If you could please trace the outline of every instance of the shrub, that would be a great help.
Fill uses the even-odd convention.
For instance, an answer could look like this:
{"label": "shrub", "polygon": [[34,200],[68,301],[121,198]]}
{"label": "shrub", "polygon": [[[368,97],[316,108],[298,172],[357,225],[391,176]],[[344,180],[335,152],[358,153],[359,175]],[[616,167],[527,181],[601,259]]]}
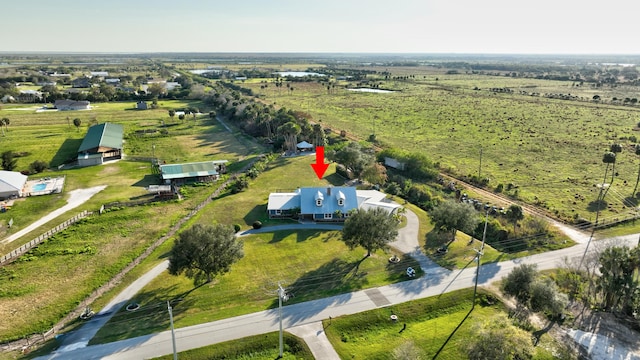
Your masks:
{"label": "shrub", "polygon": [[241,226],[238,224],[234,224],[233,227],[234,225],[234,230],[236,233],[240,231],[241,230]]}
{"label": "shrub", "polygon": [[253,229],[260,229],[262,227],[262,223],[259,221],[254,221],[252,225]]}

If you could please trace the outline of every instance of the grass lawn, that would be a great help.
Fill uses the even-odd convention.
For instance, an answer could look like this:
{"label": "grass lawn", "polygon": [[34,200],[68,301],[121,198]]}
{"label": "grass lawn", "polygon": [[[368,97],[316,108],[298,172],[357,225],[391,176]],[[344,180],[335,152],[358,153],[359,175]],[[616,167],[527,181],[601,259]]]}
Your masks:
{"label": "grass lawn", "polygon": [[[352,315],[344,316],[323,321],[327,336],[342,359],[390,359],[395,349],[412,344],[415,351],[412,358],[419,354],[425,359],[437,358],[454,360],[467,358],[465,351],[467,345],[472,336],[471,330],[474,323],[485,321],[505,310],[503,304],[479,288],[479,299],[493,299],[491,305],[482,302],[470,313],[473,295],[473,289],[465,289],[428,298],[390,306]],[[555,359],[562,346],[554,342],[550,335],[541,335],[540,343],[536,348],[534,359]],[[390,319],[392,313],[398,317],[397,323]],[[405,323],[406,329],[401,331]]]}
{"label": "grass lawn", "polygon": [[344,184],[344,179],[335,173],[335,164],[331,164],[322,180],[318,179],[310,165],[316,159],[311,156],[298,156],[300,157],[286,158],[280,157],[269,163],[267,169],[254,180],[249,181],[249,189],[236,194],[226,193],[209,205],[207,209],[198,214],[198,222],[207,223],[216,222],[230,224],[240,224],[244,229],[251,226],[254,221],[259,220],[266,226],[288,222],[287,220],[268,220],[267,209],[268,197],[271,192],[280,191],[292,191],[300,187],[315,186],[319,187],[332,186],[340,186]]}
{"label": "grass lawn", "polygon": [[[182,360],[214,360],[218,359],[255,360],[272,360],[278,358],[279,354],[279,340],[277,332],[248,337],[237,340],[221,343],[178,353],[178,358]],[[283,335],[283,357],[280,359],[291,360],[302,360],[306,359],[313,360],[314,358],[310,350],[304,340],[285,332]],[[172,360],[174,355],[168,355],[154,359],[163,360]]]}
{"label": "grass lawn", "polygon": [[135,296],[135,300],[143,306],[135,313],[120,311],[97,335],[91,343],[102,343],[168,329],[168,319],[165,309],[167,300],[176,301],[174,308],[175,327],[183,327],[277,307],[276,291],[278,280],[294,294],[289,303],[305,301],[406,280],[403,270],[408,266],[417,267],[417,262],[405,257],[400,263],[390,266],[388,262],[389,254],[379,251],[363,261],[366,251],[362,249],[350,251],[340,239],[339,231],[307,231],[287,231],[243,237],[245,257],[233,266],[229,273],[219,277],[209,284],[195,286],[191,280],[183,276],[174,276],[164,273],[154,280]]}

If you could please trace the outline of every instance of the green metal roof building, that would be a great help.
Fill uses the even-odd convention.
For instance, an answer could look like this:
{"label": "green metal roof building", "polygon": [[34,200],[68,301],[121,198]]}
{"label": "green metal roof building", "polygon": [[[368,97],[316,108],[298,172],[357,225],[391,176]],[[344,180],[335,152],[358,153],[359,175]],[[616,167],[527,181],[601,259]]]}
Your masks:
{"label": "green metal roof building", "polygon": [[108,123],[104,123],[90,127],[81,144],[78,150],[78,162],[79,166],[88,166],[102,164],[104,161],[122,159],[123,137],[123,126],[118,124]]}
{"label": "green metal roof building", "polygon": [[163,180],[167,183],[182,183],[192,181],[210,181],[219,179],[219,174],[226,172],[225,164],[229,162],[226,160],[219,160],[217,161],[210,161],[189,163],[160,165],[160,172]]}

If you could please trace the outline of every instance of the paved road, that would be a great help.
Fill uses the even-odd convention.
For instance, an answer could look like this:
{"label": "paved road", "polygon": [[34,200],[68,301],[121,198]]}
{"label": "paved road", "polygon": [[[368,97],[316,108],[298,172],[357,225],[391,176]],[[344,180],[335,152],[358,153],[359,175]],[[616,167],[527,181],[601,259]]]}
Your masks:
{"label": "paved road", "polygon": [[57,340],[61,341],[61,345],[57,351],[60,352],[65,352],[80,348],[86,347],[88,343],[95,335],[113,316],[116,313],[146,285],[168,268],[169,260],[165,260],[139,278],[121,292],[115,297],[99,312],[89,321],[76,331],[65,334]]}

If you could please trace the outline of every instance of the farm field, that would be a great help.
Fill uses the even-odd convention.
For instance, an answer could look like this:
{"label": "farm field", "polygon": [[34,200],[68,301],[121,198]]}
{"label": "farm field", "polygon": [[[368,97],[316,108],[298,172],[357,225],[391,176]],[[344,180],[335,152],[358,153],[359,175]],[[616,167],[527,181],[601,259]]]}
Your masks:
{"label": "farm field", "polygon": [[[344,130],[363,140],[373,133],[382,145],[426,154],[446,172],[456,176],[478,175],[490,179],[488,188],[494,189],[502,183],[505,194],[546,209],[550,214],[567,221],[582,218],[594,222],[598,192],[595,184],[602,183],[605,167],[601,159],[612,143],[621,143],[623,150],[616,159],[615,177],[601,215],[602,221],[609,222],[629,214],[637,203],[632,194],[638,173],[638,159],[633,148],[637,141],[638,109],[634,107],[597,104],[590,101],[570,101],[518,94],[520,90],[530,92],[581,93],[583,98],[588,100],[596,90],[590,89],[574,89],[571,82],[548,81],[484,76],[429,74],[424,78],[419,74],[414,81],[387,81],[373,75],[369,76],[380,88],[398,91],[391,93],[358,93],[345,90],[342,83],[328,94],[325,86],[315,82],[290,82],[295,91],[277,91],[274,85],[262,90],[259,84],[248,83],[242,86],[250,88],[265,102],[309,112],[313,120],[338,131]],[[491,87],[510,87],[515,93],[496,93],[489,91]],[[606,89],[599,89],[599,93],[604,96]]]}
{"label": "farm field", "polygon": [[[4,266],[0,270],[0,311],[7,316],[0,326],[0,337],[3,341],[45,331],[73,309],[94,290],[105,283],[210,194],[217,186],[190,187],[185,200],[110,211],[100,216],[95,215],[58,234],[14,263]],[[149,162],[122,160],[101,166],[47,171],[37,176],[66,176],[63,194],[32,197],[17,201],[9,211],[0,214],[0,236],[3,238],[63,204],[69,191],[103,185],[108,186],[82,206],[53,220],[10,244],[3,244],[0,249],[3,255],[83,210],[97,211],[102,204],[118,201],[127,201],[148,195],[144,187],[158,182],[152,174]],[[232,168],[254,157],[262,149],[245,141],[240,141],[208,116],[182,123],[175,119],[175,125],[168,127],[175,136],[135,137],[135,129],[159,127],[161,114],[171,124],[165,109],[147,113],[148,119],[129,117],[123,122],[119,115],[129,113],[127,104],[110,104],[97,113],[125,126],[125,153],[134,146],[138,147],[137,156],[150,158],[154,150],[156,157],[170,161],[192,161],[208,159],[229,159]],[[67,129],[66,119],[60,119],[49,113],[13,113],[2,109],[2,116],[13,116],[7,136],[1,138],[7,149],[20,150],[30,154],[18,159],[18,169],[24,169],[31,160],[53,155],[71,138],[76,139],[76,128]],[[46,142],[30,142],[34,133],[56,132],[57,136]],[[182,107],[184,103],[168,101],[169,106]],[[15,226],[8,230],[6,224],[13,217]],[[78,138],[87,130],[83,126]],[[133,111],[139,117],[144,113]]]}
{"label": "farm field", "polygon": [[[144,187],[156,181],[152,175],[149,159],[154,156],[168,163],[210,160],[229,160],[232,171],[239,162],[264,151],[258,146],[242,138],[230,136],[226,129],[206,115],[201,115],[195,120],[190,119],[183,122],[168,117],[167,108],[182,108],[190,103],[172,101],[162,102],[166,108],[160,109],[144,111],[128,110],[134,103],[114,103],[97,105],[97,110],[76,112],[51,112],[43,113],[2,111],[2,116],[11,117],[11,124],[3,140],[4,148],[21,154],[17,159],[17,170],[27,169],[30,163],[37,160],[49,162],[54,168],[75,156],[89,123],[94,119],[99,122],[108,121],[124,125],[125,138],[124,151],[127,158],[147,160],[142,162],[121,161],[119,165],[57,170],[35,175],[31,178],[39,178],[47,176],[66,176],[65,187],[63,194],[20,199],[10,212],[0,213],[0,237],[5,237],[64,203],[66,191],[100,185],[109,185],[91,204],[95,210],[102,204],[115,201],[127,201],[147,194]],[[27,242],[50,228],[44,227],[24,237],[22,242]],[[83,119],[79,130],[67,122],[66,117]],[[0,254],[13,249],[15,242],[10,247],[0,246]],[[66,214],[55,221],[56,225],[72,216]],[[153,134],[139,135],[139,130],[159,131]],[[10,231],[5,225],[14,217],[14,226]],[[159,134],[162,129],[167,129],[167,135]]]}

